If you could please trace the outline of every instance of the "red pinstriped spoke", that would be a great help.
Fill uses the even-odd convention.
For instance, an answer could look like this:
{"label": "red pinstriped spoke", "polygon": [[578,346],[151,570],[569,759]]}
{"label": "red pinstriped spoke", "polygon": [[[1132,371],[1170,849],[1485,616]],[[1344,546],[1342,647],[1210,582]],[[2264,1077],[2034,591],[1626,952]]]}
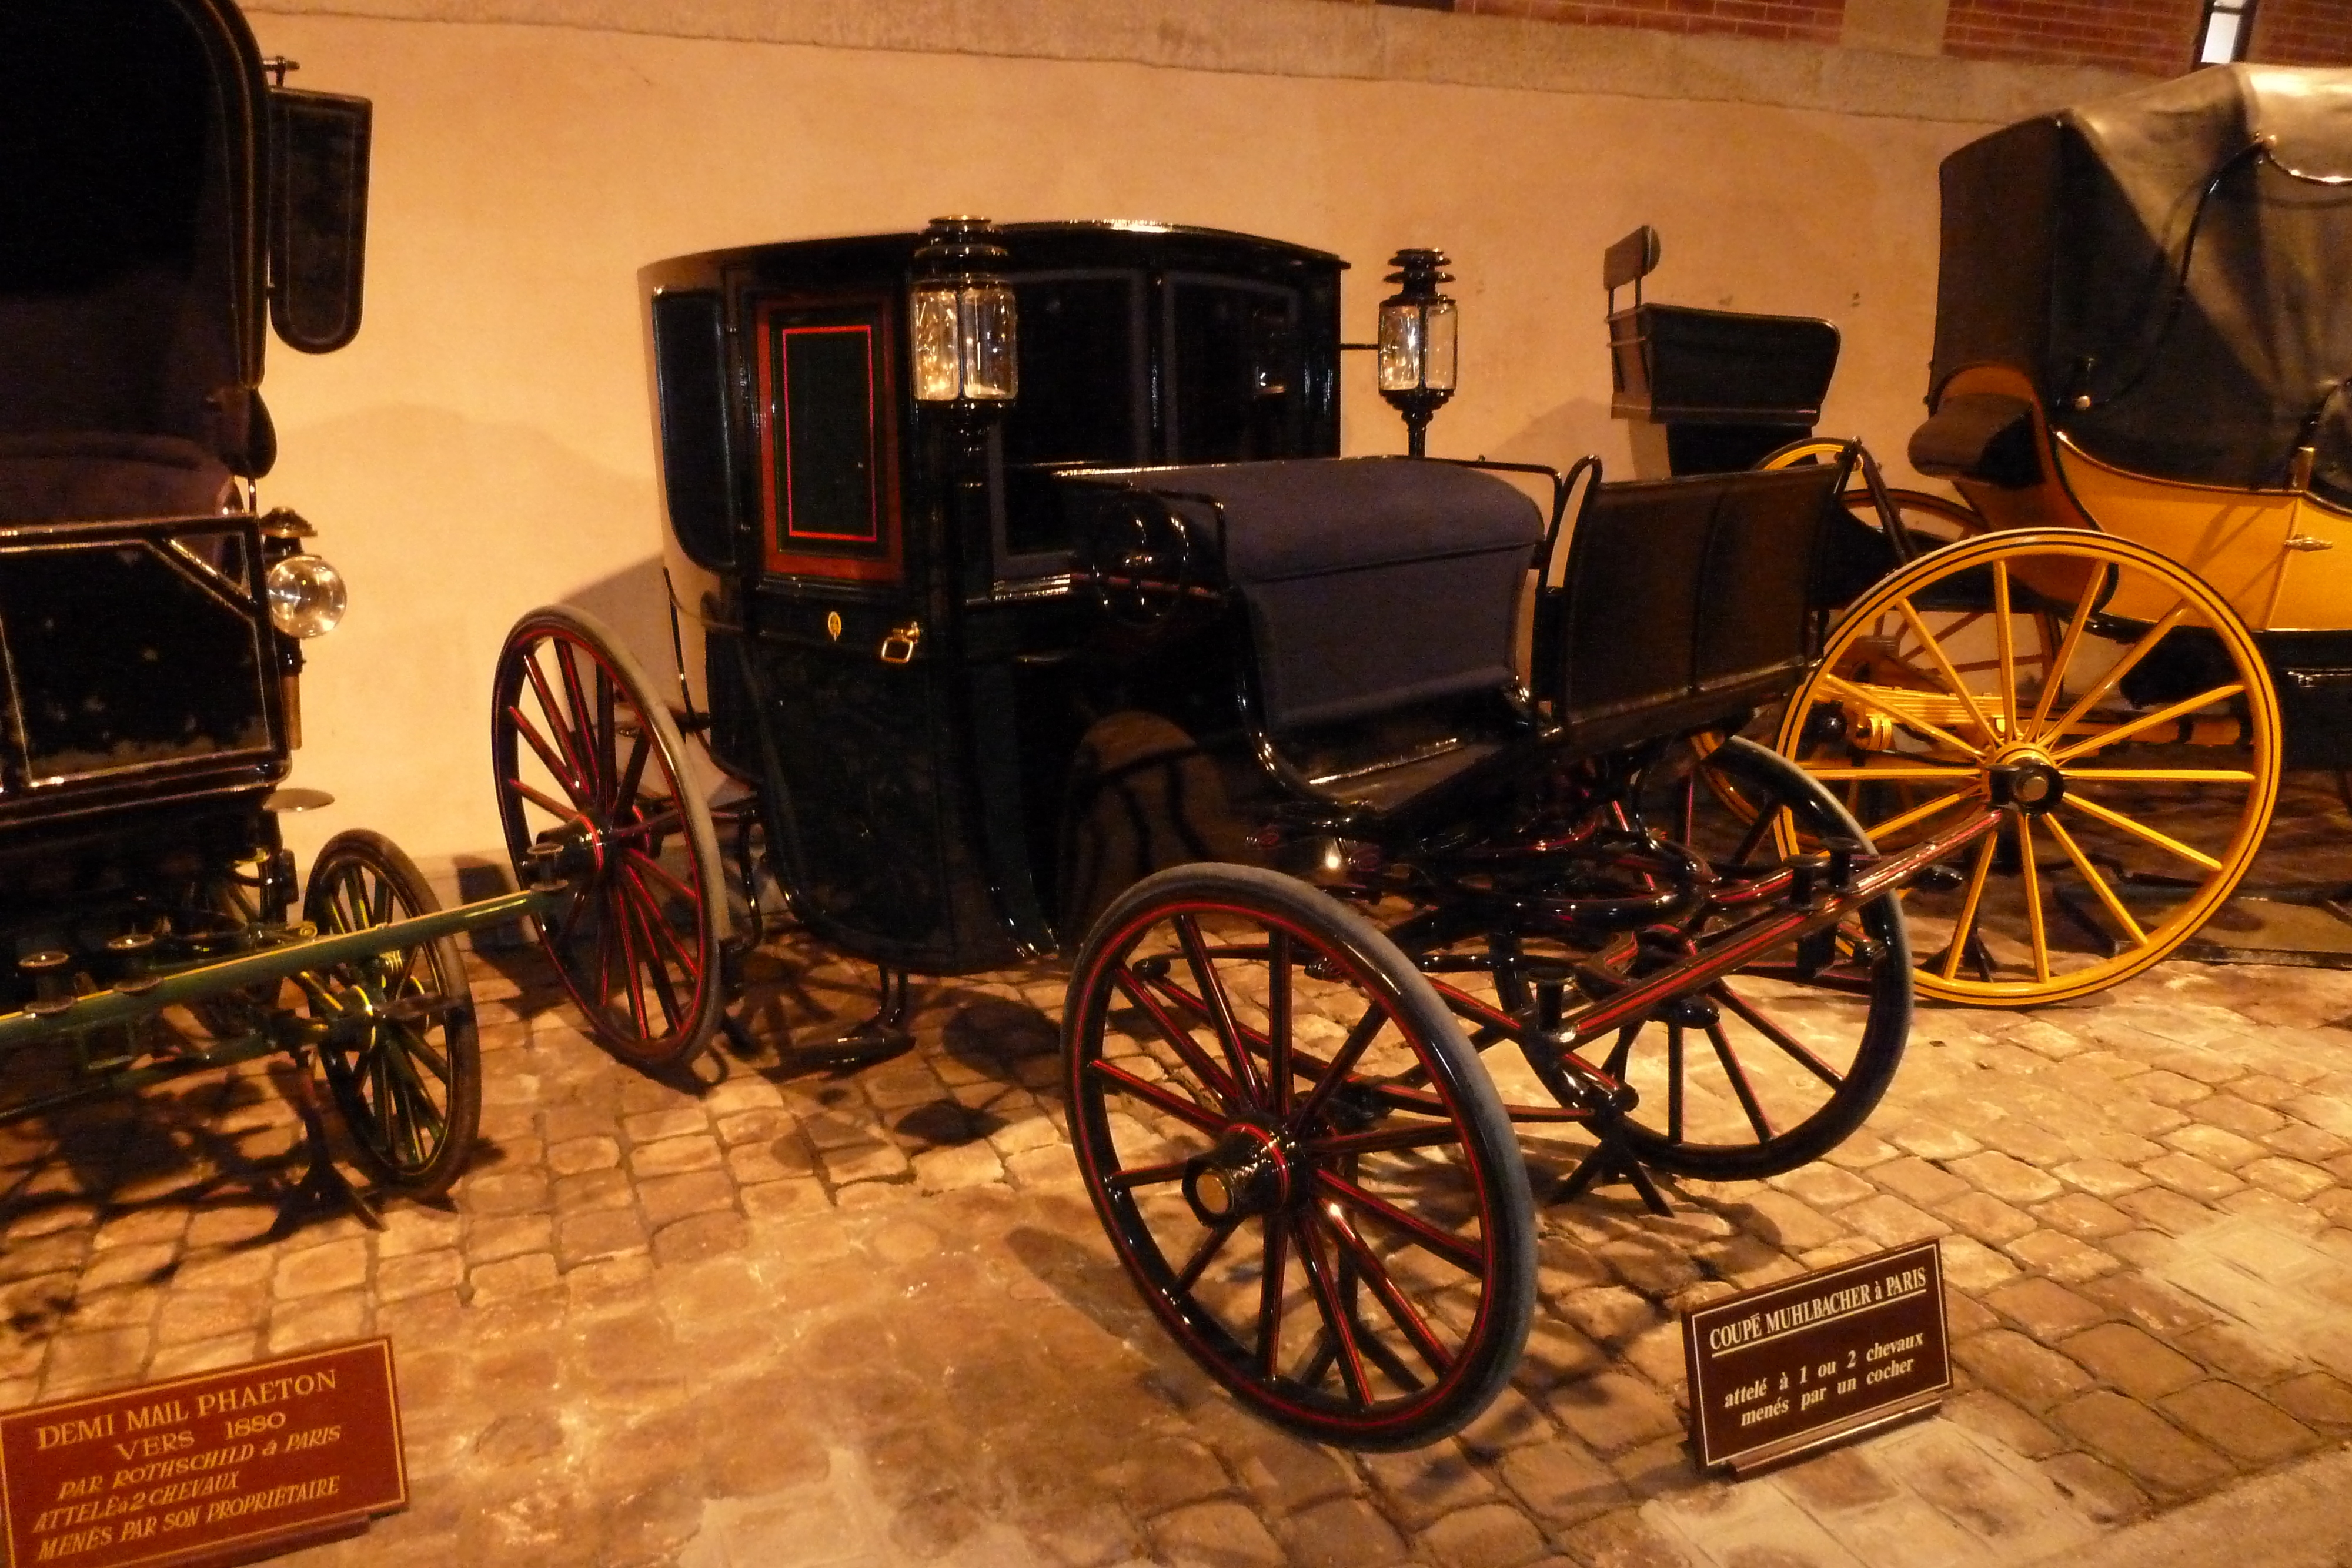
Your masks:
{"label": "red pinstriped spoke", "polygon": [[1386,1127],[1362,1133],[1328,1134],[1302,1140],[1300,1153],[1318,1160],[1385,1152],[1395,1152],[1444,1145],[1459,1145],[1464,1139],[1461,1131],[1451,1121],[1420,1124]]}
{"label": "red pinstriped spoke", "polygon": [[611,810],[614,821],[624,820],[632,811],[651,750],[650,736],[641,718],[641,726],[633,741],[630,756],[621,773],[611,804]]}
{"label": "red pinstriped spoke", "polygon": [[1482,1248],[1443,1230],[1328,1170],[1318,1170],[1312,1176],[1317,1189],[1401,1231],[1408,1240],[1440,1257],[1473,1276],[1484,1279],[1487,1263]]}
{"label": "red pinstriped spoke", "polygon": [[673,1029],[684,1015],[678,1005],[674,983],[659,949],[664,937],[674,945],[677,939],[674,931],[654,912],[624,892],[614,901],[625,909],[625,915],[642,941],[643,967],[663,1011],[665,1022]]}
{"label": "red pinstriped spoke", "polygon": [[609,774],[600,769],[598,754],[591,749],[592,741],[601,751],[604,737],[591,730],[593,720],[580,675],[574,646],[566,639],[555,638],[551,642],[562,675],[571,724],[578,742],[577,753],[583,778],[601,800]]}
{"label": "red pinstriped spoke", "polygon": [[[539,700],[541,716],[552,733],[565,760],[558,765],[542,747],[535,745],[542,758],[575,800],[585,805],[595,800],[594,780],[580,752],[575,735],[536,657],[527,654],[521,662]],[[509,711],[527,729],[530,726],[518,703],[509,706]]]}
{"label": "red pinstriped spoke", "polygon": [[1717,984],[1707,992],[1832,1089],[1842,1087],[1844,1078],[1762,1012],[1732,991],[1727,984]]}
{"label": "red pinstriped spoke", "polygon": [[1376,1001],[1354,1028],[1328,1063],[1320,1064],[1323,1076],[1286,1121],[1286,1129],[1296,1135],[1313,1124],[1334,1093],[1389,1019],[1386,1013]]}
{"label": "red pinstriped spoke", "polygon": [[594,758],[600,787],[611,789],[607,804],[615,804],[619,799],[615,747],[618,737],[615,682],[599,661],[594,669],[596,691],[596,717]]}
{"label": "red pinstriped spoke", "polygon": [[677,876],[661,864],[658,860],[642,851],[630,847],[624,851],[624,862],[634,871],[652,877],[677,896],[698,905],[700,901],[697,889]]}
{"label": "red pinstriped spoke", "polygon": [[1272,932],[1268,955],[1268,1023],[1266,1034],[1266,1107],[1277,1117],[1289,1112],[1293,1098],[1292,1066],[1293,958],[1291,939],[1287,932]]}
{"label": "red pinstriped spoke", "polygon": [[1391,1319],[1415,1348],[1426,1365],[1441,1379],[1451,1371],[1454,1359],[1417,1310],[1396,1285],[1380,1259],[1355,1228],[1334,1217],[1318,1214],[1314,1222],[1335,1237],[1354,1260],[1360,1276],[1370,1285]]}
{"label": "red pinstriped spoke", "polygon": [[1151,1104],[1200,1131],[1213,1136],[1223,1134],[1226,1126],[1225,1119],[1211,1113],[1192,1101],[1133,1075],[1104,1061],[1097,1060],[1087,1064],[1089,1071],[1117,1085],[1119,1089]]}
{"label": "red pinstriped spoke", "polygon": [[622,868],[623,877],[617,885],[624,887],[640,911],[649,941],[656,940],[667,946],[686,974],[698,982],[703,971],[698,954],[689,949],[663,913],[660,903],[637,876],[635,866],[625,864]]}
{"label": "red pinstriped spoke", "polygon": [[1277,1211],[1265,1217],[1257,1330],[1257,1367],[1260,1379],[1270,1380],[1277,1374],[1289,1247],[1289,1218]]}
{"label": "red pinstriped spoke", "polygon": [[1210,1060],[1186,1030],[1169,1016],[1160,1002],[1127,966],[1122,965],[1114,971],[1113,978],[1119,990],[1142,1009],[1167,1043],[1221,1101],[1229,1106],[1239,1103],[1242,1097],[1230,1078]]}
{"label": "red pinstriped spoke", "polygon": [[638,1038],[648,1038],[651,1032],[638,977],[639,960],[633,935],[631,914],[616,900],[605,899],[600,926],[614,927],[622,962],[623,986],[633,1024]]}
{"label": "red pinstriped spoke", "polygon": [[509,789],[565,821],[575,822],[580,821],[581,815],[577,806],[556,800],[520,779],[509,778],[504,781]]}
{"label": "red pinstriped spoke", "polygon": [[[584,813],[593,803],[588,787],[550,744],[518,706],[509,706],[506,712],[520,736],[570,799],[570,805],[560,809],[552,808],[566,816]],[[534,796],[544,802],[545,796]]]}
{"label": "red pinstriped spoke", "polygon": [[1112,1172],[1103,1178],[1106,1186],[1122,1191],[1181,1180],[1189,1167],[1191,1161],[1175,1161],[1153,1166],[1127,1168]]}
{"label": "red pinstriped spoke", "polygon": [[1760,1141],[1769,1141],[1774,1135],[1771,1126],[1718,1020],[1706,1025],[1706,1032],[1742,1107]]}
{"label": "red pinstriped spoke", "polygon": [[1298,1255],[1307,1272],[1312,1294],[1324,1322],[1326,1333],[1336,1355],[1349,1396],[1360,1408],[1371,1403],[1370,1384],[1363,1364],[1363,1356],[1339,1291],[1329,1275],[1312,1226],[1300,1226]]}
{"label": "red pinstriped spoke", "polygon": [[1266,1100],[1249,1053],[1244,1048],[1230,998],[1213,967],[1194,915],[1181,914],[1174,921],[1186,959],[1206,1007],[1205,1012],[1225,1052],[1234,1082],[1243,1088],[1247,1104],[1263,1106]]}
{"label": "red pinstriped spoke", "polygon": [[1239,1228],[1240,1217],[1228,1217],[1212,1228],[1177,1277],[1174,1287],[1178,1292],[1189,1292],[1197,1282],[1202,1274]]}

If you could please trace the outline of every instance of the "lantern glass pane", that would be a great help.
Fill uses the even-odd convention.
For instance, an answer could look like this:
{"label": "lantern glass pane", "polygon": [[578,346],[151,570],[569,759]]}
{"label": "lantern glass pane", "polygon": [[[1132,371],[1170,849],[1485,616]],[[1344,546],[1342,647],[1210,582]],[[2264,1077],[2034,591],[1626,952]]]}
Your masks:
{"label": "lantern glass pane", "polygon": [[1423,308],[1424,350],[1423,385],[1430,389],[1450,391],[1456,386],[1456,368],[1458,316],[1454,301],[1442,297]]}
{"label": "lantern glass pane", "polygon": [[1421,307],[1412,303],[1390,302],[1381,306],[1379,330],[1379,386],[1384,392],[1414,390],[1423,385],[1422,376],[1426,348]]}
{"label": "lantern glass pane", "polygon": [[962,393],[959,341],[957,296],[952,288],[917,288],[912,297],[912,330],[914,352],[914,394],[921,402],[952,402]]}
{"label": "lantern glass pane", "polygon": [[1017,323],[1013,290],[1003,285],[964,287],[961,293],[962,329],[964,396],[974,399],[1006,402],[1017,394]]}

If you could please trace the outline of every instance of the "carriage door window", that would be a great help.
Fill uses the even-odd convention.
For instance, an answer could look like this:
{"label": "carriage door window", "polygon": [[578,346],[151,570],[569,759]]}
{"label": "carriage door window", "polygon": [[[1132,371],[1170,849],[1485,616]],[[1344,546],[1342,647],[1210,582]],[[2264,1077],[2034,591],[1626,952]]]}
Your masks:
{"label": "carriage door window", "polygon": [[2251,39],[2254,0],[2205,0],[2195,63],[2200,65],[2230,63],[2246,58]]}
{"label": "carriage door window", "polygon": [[1167,459],[1176,463],[1243,461],[1296,455],[1303,445],[1304,371],[1296,293],[1283,287],[1171,273],[1166,292],[1165,322],[1169,378],[1166,408]]}
{"label": "carriage door window", "polygon": [[1069,540],[1045,471],[1052,466],[1136,465],[1149,460],[1147,389],[1140,369],[1145,358],[1140,275],[1131,272],[1071,272],[1017,277],[1013,281],[1019,311],[1020,397],[1002,421],[1001,451],[1005,471],[1005,515],[999,555],[1009,559],[1067,550]]}
{"label": "carriage door window", "polygon": [[899,577],[901,548],[895,456],[895,359],[888,302],[877,298],[845,302],[771,301],[757,309],[765,567],[772,574],[892,583]]}

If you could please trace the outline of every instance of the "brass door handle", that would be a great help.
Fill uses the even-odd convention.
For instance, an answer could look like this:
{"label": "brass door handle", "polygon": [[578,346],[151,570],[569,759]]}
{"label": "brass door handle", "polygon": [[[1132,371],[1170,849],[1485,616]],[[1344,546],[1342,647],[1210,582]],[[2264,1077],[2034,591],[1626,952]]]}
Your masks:
{"label": "brass door handle", "polygon": [[904,625],[891,630],[883,640],[877,655],[882,663],[893,664],[904,664],[912,661],[921,637],[921,629],[919,622],[910,622]]}

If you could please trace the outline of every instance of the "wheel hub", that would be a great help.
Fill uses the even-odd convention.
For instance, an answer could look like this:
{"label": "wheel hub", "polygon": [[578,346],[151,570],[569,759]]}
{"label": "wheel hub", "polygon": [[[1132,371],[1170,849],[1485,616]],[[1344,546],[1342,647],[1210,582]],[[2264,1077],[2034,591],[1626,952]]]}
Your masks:
{"label": "wheel hub", "polygon": [[1993,804],[2014,807],[2027,816],[2039,817],[2053,812],[2065,797],[2064,771],[2039,747],[2025,745],[2009,747],[1998,755],[1987,769],[1988,787]]}
{"label": "wheel hub", "polygon": [[1188,1161],[1181,1191],[1202,1223],[1213,1226],[1272,1211],[1285,1205],[1291,1194],[1290,1156],[1286,1139],[1273,1130],[1250,1123],[1238,1123],[1228,1128],[1211,1150]]}

